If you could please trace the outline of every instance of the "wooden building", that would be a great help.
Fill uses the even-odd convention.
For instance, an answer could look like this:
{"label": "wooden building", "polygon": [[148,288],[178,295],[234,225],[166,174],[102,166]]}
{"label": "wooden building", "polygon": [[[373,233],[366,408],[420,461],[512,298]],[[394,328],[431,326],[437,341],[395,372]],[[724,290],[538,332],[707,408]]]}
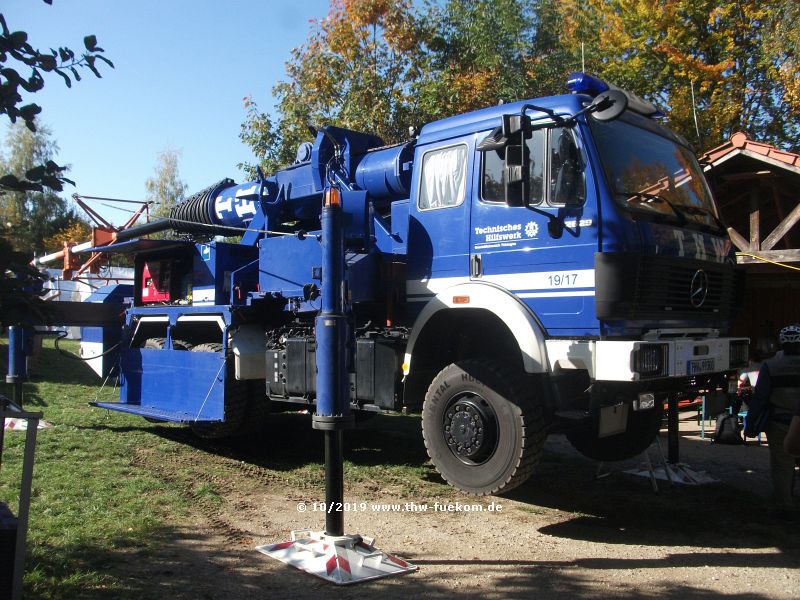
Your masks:
{"label": "wooden building", "polygon": [[731,333],[750,337],[752,350],[772,354],[776,348],[778,330],[785,325],[800,322],[800,193],[800,155],[782,151],[772,146],[751,140],[743,133],[735,133],[728,142],[707,152],[700,159],[715,193],[723,222],[726,226],[737,252],[737,261],[746,270],[745,298]]}

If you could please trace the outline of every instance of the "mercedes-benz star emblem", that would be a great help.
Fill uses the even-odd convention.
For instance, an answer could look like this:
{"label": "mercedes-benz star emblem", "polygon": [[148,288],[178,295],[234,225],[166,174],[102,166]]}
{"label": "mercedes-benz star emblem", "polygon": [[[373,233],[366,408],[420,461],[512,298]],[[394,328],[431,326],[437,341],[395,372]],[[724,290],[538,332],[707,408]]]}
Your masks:
{"label": "mercedes-benz star emblem", "polygon": [[708,291],[708,275],[702,270],[697,270],[695,274],[693,275],[690,286],[690,299],[691,305],[695,308],[700,308],[704,303],[706,299]]}

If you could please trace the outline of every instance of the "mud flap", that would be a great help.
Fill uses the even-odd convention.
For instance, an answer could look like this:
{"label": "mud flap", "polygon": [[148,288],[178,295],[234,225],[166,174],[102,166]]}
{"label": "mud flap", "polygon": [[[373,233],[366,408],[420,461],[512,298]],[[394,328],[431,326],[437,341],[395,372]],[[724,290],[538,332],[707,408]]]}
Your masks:
{"label": "mud flap", "polygon": [[627,430],[629,404],[622,403],[612,406],[602,407],[600,410],[598,430],[598,438],[602,438],[623,433]]}

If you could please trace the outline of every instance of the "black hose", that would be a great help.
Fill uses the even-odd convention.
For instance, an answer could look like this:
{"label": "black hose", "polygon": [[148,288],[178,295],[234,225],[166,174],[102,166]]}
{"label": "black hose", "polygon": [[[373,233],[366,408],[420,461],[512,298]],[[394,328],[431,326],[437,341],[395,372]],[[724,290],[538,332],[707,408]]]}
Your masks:
{"label": "black hose", "polygon": [[168,219],[159,219],[117,232],[116,237],[116,242],[121,242],[140,237],[153,233],[169,230],[172,226]]}
{"label": "black hose", "polygon": [[204,189],[172,208],[169,217],[163,219],[159,219],[118,232],[116,236],[116,241],[121,242],[171,229],[177,232],[210,235],[241,235],[241,231],[223,228],[215,223],[213,203],[220,191],[236,184],[232,179],[226,178]]}
{"label": "black hose", "polygon": [[63,350],[59,346],[59,341],[67,337],[68,333],[67,331],[58,331],[53,332],[56,336],[54,340],[54,344],[57,351],[63,356],[69,359],[81,361],[85,362],[96,358],[103,357],[115,351],[119,347],[121,346],[121,342],[119,342],[100,354],[85,358]]}

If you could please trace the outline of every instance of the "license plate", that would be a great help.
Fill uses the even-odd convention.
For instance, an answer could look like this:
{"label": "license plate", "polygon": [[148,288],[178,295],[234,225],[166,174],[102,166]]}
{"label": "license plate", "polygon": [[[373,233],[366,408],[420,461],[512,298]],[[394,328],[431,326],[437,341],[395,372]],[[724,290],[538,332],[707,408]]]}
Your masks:
{"label": "license plate", "polygon": [[689,375],[699,374],[713,372],[715,368],[715,359],[701,359],[699,360],[694,360],[688,361],[687,371]]}

